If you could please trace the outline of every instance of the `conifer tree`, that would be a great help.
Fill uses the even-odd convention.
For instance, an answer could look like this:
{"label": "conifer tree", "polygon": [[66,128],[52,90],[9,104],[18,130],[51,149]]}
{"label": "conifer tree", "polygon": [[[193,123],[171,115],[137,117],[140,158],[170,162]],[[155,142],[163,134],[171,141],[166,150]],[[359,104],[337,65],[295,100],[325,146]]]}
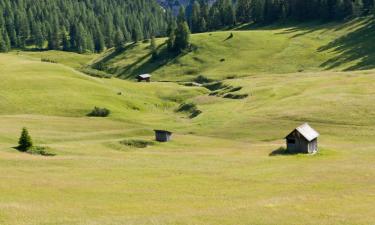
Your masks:
{"label": "conifer tree", "polygon": [[22,131],[21,136],[20,136],[18,144],[19,144],[18,148],[20,151],[24,151],[24,152],[28,151],[32,146],[33,148],[33,143],[28,131],[27,128],[23,128]]}
{"label": "conifer tree", "polygon": [[118,29],[115,35],[115,45],[116,49],[120,49],[124,46],[125,42],[124,36],[121,30],[119,29]]}
{"label": "conifer tree", "polygon": [[105,44],[104,37],[101,31],[99,29],[97,32],[94,40],[95,44],[95,51],[99,53],[103,51],[105,48]]}
{"label": "conifer tree", "polygon": [[177,27],[175,34],[175,39],[174,48],[177,52],[181,52],[188,48],[190,44],[190,31],[187,23],[186,21],[184,22],[180,22]]}
{"label": "conifer tree", "polygon": [[7,52],[8,50],[4,39],[3,36],[2,32],[0,30],[0,52]]}
{"label": "conifer tree", "polygon": [[151,54],[153,59],[156,59],[158,56],[158,49],[157,51],[156,41],[154,36],[151,37],[150,48]]}
{"label": "conifer tree", "polygon": [[42,33],[41,28],[39,24],[38,23],[35,27],[34,33],[34,37],[35,45],[40,49],[42,49],[44,46],[44,38]]}

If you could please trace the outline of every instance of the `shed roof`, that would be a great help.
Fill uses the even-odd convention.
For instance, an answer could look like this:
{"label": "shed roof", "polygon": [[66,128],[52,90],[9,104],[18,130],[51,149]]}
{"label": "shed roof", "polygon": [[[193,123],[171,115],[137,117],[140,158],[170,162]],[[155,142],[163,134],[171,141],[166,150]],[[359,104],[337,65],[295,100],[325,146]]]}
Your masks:
{"label": "shed roof", "polygon": [[172,132],[165,130],[153,130],[157,133],[163,133],[172,134]]}
{"label": "shed roof", "polygon": [[149,78],[152,76],[149,74],[142,74],[140,75],[137,76],[144,79]]}
{"label": "shed roof", "polygon": [[296,130],[304,137],[305,137],[307,141],[311,141],[317,138],[320,134],[315,130],[307,123],[304,124],[300,126],[295,129]]}

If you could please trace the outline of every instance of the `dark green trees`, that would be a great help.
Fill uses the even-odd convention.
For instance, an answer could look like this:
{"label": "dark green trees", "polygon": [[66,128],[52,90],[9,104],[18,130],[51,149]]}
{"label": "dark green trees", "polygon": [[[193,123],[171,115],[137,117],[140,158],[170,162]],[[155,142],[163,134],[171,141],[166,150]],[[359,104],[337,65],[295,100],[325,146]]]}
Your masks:
{"label": "dark green trees", "polygon": [[182,21],[184,22],[180,22],[177,26],[177,28],[175,32],[175,39],[174,48],[177,52],[181,52],[189,47],[190,43],[190,32],[189,27],[186,21]]}
{"label": "dark green trees", "polygon": [[27,128],[23,128],[22,131],[21,136],[20,136],[18,144],[19,144],[18,149],[18,150],[26,152],[27,151],[32,147],[33,147],[33,143],[31,137],[28,132]]}
{"label": "dark green trees", "polygon": [[172,27],[175,25],[171,24],[170,26],[172,26],[168,29],[170,33],[169,36],[167,43],[169,50],[174,51],[180,53],[186,49],[190,46],[190,30],[185,17],[185,11],[183,7],[181,7],[180,10],[179,14],[177,18],[177,26],[176,28]]}
{"label": "dark green trees", "polygon": [[45,0],[41,1],[29,0],[0,0],[0,26],[1,38],[0,43],[1,51],[8,51],[7,44],[3,44],[10,42],[9,47],[16,48],[34,47],[38,49],[43,49],[45,48],[81,52],[98,52],[102,51],[106,48],[114,47],[116,39],[116,33],[122,32],[125,42],[133,40],[138,41],[144,38],[150,38],[154,35],[159,36],[165,35],[167,24],[166,16],[162,8],[153,0],[82,0],[78,1],[66,0]]}
{"label": "dark green trees", "polygon": [[[212,30],[222,29],[236,24],[237,21],[241,23],[257,22],[268,23],[286,19],[300,21],[319,20],[326,21],[339,20],[356,16],[367,15],[374,12],[374,0],[238,0],[234,1],[230,0],[216,0],[211,6],[207,0],[193,0],[188,8],[190,10],[187,12],[190,29],[193,33],[197,33]],[[176,20],[181,20],[179,16]]]}

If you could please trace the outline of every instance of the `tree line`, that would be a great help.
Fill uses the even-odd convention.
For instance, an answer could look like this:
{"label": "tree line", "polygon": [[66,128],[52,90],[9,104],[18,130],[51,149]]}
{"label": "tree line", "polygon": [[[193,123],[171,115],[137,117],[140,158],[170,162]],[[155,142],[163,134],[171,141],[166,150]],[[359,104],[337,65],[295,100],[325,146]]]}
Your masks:
{"label": "tree line", "polygon": [[214,4],[209,4],[209,0],[192,0],[186,8],[186,14],[190,29],[194,33],[204,32],[232,26],[238,23],[258,22],[263,23],[271,23],[276,21],[285,20],[305,21],[312,20],[318,20],[327,21],[340,20],[345,18],[358,16],[367,15],[373,12],[375,0],[238,0],[234,1],[230,0],[217,0]]}
{"label": "tree line", "polygon": [[22,49],[29,46],[39,49],[74,51],[81,53],[88,52],[100,52],[107,48],[117,46],[129,41],[136,41],[153,36],[160,36],[165,35],[167,24],[168,14],[153,0],[37,0],[0,0],[0,52],[6,52],[13,48],[17,48]]}

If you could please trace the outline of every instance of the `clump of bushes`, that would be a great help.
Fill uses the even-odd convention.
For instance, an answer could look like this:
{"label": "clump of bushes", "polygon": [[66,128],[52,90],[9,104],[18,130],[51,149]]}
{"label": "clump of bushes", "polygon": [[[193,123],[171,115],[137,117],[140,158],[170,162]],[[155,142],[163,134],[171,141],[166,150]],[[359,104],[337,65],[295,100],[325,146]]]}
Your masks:
{"label": "clump of bushes", "polygon": [[56,154],[51,152],[50,148],[47,147],[35,146],[31,148],[26,152],[33,155],[50,156],[55,156]]}
{"label": "clump of bushes", "polygon": [[179,108],[175,111],[178,112],[185,112],[190,113],[189,119],[190,118],[194,118],[198,116],[203,112],[197,108],[196,104],[192,103],[184,103],[179,106]]}
{"label": "clump of bushes", "polygon": [[92,117],[108,117],[110,115],[111,111],[109,109],[105,108],[94,107],[94,108],[91,112],[87,114],[87,116]]}
{"label": "clump of bushes", "polygon": [[54,63],[59,63],[57,61],[52,59],[46,58],[41,58],[41,62]]}
{"label": "clump of bushes", "polygon": [[206,84],[203,86],[211,91],[215,91],[226,88],[229,86],[227,85],[222,82],[213,82],[211,83]]}
{"label": "clump of bushes", "polygon": [[142,140],[124,140],[120,142],[120,144],[125,145],[130,147],[139,148],[146,148],[146,147],[154,145],[154,142]]}
{"label": "clump of bushes", "polygon": [[224,98],[235,99],[244,99],[248,97],[250,95],[246,94],[233,94],[229,93],[223,96]]}
{"label": "clump of bushes", "polygon": [[197,83],[203,84],[212,82],[213,80],[206,77],[202,75],[200,75],[196,77],[193,81]]}

